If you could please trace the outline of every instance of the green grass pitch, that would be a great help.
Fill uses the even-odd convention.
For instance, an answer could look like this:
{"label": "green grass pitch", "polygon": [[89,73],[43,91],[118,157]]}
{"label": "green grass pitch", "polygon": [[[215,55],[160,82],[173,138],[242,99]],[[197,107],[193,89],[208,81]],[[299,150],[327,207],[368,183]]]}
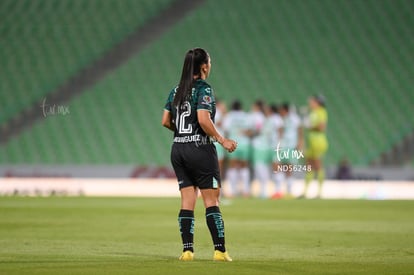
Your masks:
{"label": "green grass pitch", "polygon": [[213,248],[205,221],[202,201],[198,202],[196,213],[195,244],[195,261],[180,263],[177,259],[181,251],[180,237],[178,232],[177,217],[179,206],[179,198],[89,198],[83,197],[43,198],[0,197],[0,274],[197,274],[391,274],[414,274],[414,201],[310,200],[284,200],[278,201],[251,199],[237,199],[221,207],[225,221],[227,246],[234,261],[230,263],[212,262]]}

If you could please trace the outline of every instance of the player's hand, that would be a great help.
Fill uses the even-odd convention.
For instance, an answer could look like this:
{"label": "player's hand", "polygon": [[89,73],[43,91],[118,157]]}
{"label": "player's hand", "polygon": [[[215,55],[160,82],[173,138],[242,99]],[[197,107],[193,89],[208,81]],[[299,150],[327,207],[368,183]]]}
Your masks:
{"label": "player's hand", "polygon": [[221,144],[225,150],[226,148],[226,150],[231,153],[232,152],[235,150],[236,150],[237,146],[238,145],[236,141],[229,139],[224,139],[222,143]]}

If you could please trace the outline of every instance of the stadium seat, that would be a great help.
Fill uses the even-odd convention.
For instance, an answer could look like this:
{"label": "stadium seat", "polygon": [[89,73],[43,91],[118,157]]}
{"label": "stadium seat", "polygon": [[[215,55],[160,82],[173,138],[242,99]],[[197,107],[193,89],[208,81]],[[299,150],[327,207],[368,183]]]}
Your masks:
{"label": "stadium seat", "polygon": [[79,1],[64,0],[58,1],[35,1],[25,0],[21,1],[5,0],[0,2],[0,15],[2,19],[0,26],[0,32],[2,39],[2,49],[0,53],[0,65],[2,69],[2,79],[0,89],[0,102],[7,102],[7,106],[0,112],[0,125],[31,104],[38,101],[63,83],[71,76],[101,55],[155,15],[173,0],[145,0],[137,1],[131,0],[119,1],[113,0],[101,1],[97,0]]}
{"label": "stadium seat", "polygon": [[[410,26],[414,26],[414,8],[412,2],[399,0],[343,1],[320,0],[316,1],[279,1],[263,0],[255,2],[244,0],[238,2],[209,0],[174,26],[164,35],[85,93],[67,103],[70,108],[70,115],[63,117],[48,117],[0,149],[0,163],[134,163],[144,165],[168,165],[172,133],[162,128],[160,122],[163,107],[169,91],[178,81],[184,55],[187,49],[198,46],[206,47],[212,57],[212,72],[209,81],[219,97],[229,104],[234,99],[241,99],[246,111],[254,100],[261,98],[270,103],[289,101],[298,107],[306,105],[308,96],[321,93],[326,96],[329,115],[328,135],[330,146],[326,159],[327,165],[335,165],[345,156],[355,165],[367,165],[414,130],[414,117],[412,113],[414,104],[413,77],[414,43]],[[112,45],[111,35],[117,34],[117,42],[124,37],[117,32],[116,22],[128,27],[132,17],[140,15],[148,18],[147,13],[136,14],[138,8],[131,9],[129,5],[151,5],[151,11],[156,12],[158,5],[149,1],[108,2],[113,5],[105,5],[96,12],[100,15],[92,18],[85,15],[80,22],[89,27],[92,23],[94,28],[84,28],[78,33],[74,27],[71,37],[59,42],[69,56],[64,57],[58,49],[49,53],[47,65],[39,64],[45,71],[23,77],[35,80],[44,79],[45,83],[36,83],[47,88],[34,93],[37,99],[42,92],[49,91],[75,71]],[[3,87],[15,86],[18,102],[29,101],[25,96],[26,86],[9,80]],[[64,1],[73,12],[65,20],[70,23],[76,12],[85,9],[78,2]],[[17,65],[13,63],[6,68],[16,78]],[[19,44],[10,34],[7,38],[10,45]],[[62,65],[68,68],[62,72],[50,74]],[[9,93],[1,93],[1,101],[11,97]],[[54,21],[51,19],[43,25],[51,29]],[[8,20],[9,26],[14,26],[20,19]],[[12,108],[2,119],[9,117],[16,111]],[[44,41],[42,49],[47,48],[50,42]],[[123,29],[124,36],[133,28]],[[16,52],[24,52],[24,47]],[[69,49],[77,49],[72,54]],[[119,11],[112,14],[111,9]]]}

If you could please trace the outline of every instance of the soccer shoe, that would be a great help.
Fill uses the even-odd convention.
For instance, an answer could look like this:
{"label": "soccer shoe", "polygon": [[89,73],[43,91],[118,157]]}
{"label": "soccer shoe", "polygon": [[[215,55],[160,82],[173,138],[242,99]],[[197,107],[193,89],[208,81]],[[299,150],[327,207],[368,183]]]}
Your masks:
{"label": "soccer shoe", "polygon": [[231,262],[232,260],[233,259],[229,256],[228,252],[222,252],[218,250],[215,250],[213,260],[216,261],[220,261]]}
{"label": "soccer shoe", "polygon": [[179,258],[180,261],[192,261],[194,258],[194,253],[188,250],[186,252],[185,250]]}

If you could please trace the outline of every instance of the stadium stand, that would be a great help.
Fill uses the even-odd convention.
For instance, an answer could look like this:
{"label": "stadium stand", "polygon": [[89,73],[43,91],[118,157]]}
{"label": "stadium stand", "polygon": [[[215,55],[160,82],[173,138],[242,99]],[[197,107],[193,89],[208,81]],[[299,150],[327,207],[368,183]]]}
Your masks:
{"label": "stadium stand", "polygon": [[0,125],[9,119],[29,105],[44,96],[79,70],[93,61],[165,7],[172,0],[147,0],[139,1],[127,0],[122,2],[113,0],[101,1],[97,0],[85,1],[72,1],[68,0],[56,1],[21,1],[5,0],[0,2],[0,32],[2,40],[2,49],[0,53],[0,64],[2,71],[0,102],[7,102],[0,115]]}
{"label": "stadium stand", "polygon": [[[71,113],[65,116],[49,116],[0,148],[0,163],[71,163],[88,164],[135,163],[141,165],[168,165],[171,134],[160,126],[160,115],[168,92],[178,81],[185,50],[200,45],[210,51],[213,67],[210,81],[219,97],[228,103],[235,98],[241,99],[247,109],[250,103],[259,98],[278,103],[287,100],[302,107],[310,95],[321,93],[325,95],[330,117],[328,132],[330,147],[326,160],[327,165],[335,165],[345,154],[354,165],[367,165],[414,130],[414,117],[412,113],[414,102],[413,84],[414,36],[414,4],[410,1],[356,1],[331,1],[327,0],[309,1],[237,1],[224,1],[210,0],[185,18],[159,39],[85,93],[66,103]],[[108,11],[103,17],[94,17],[88,35],[73,37],[80,51],[96,45],[102,49],[93,51],[99,55],[108,45],[99,40],[103,34],[94,28],[106,29],[110,37],[117,31],[104,26],[117,22],[118,18]],[[19,103],[29,100],[25,95],[28,83],[35,84],[27,77],[11,80],[8,85],[21,85],[15,97],[8,93],[2,93],[1,101],[12,97]],[[68,68],[61,76],[29,76],[38,80],[45,79],[49,86],[33,94],[37,97],[61,81],[79,67],[62,65]],[[68,61],[57,53],[48,60],[57,65],[43,64],[49,73]],[[94,54],[84,59],[79,52],[68,58],[85,65]],[[124,13],[135,11],[130,5],[139,1],[117,3]],[[10,15],[9,26],[18,19]],[[6,40],[14,40],[11,34]],[[8,111],[7,118],[14,112]],[[8,72],[15,77],[19,74]],[[126,20],[125,25],[132,24]]]}

